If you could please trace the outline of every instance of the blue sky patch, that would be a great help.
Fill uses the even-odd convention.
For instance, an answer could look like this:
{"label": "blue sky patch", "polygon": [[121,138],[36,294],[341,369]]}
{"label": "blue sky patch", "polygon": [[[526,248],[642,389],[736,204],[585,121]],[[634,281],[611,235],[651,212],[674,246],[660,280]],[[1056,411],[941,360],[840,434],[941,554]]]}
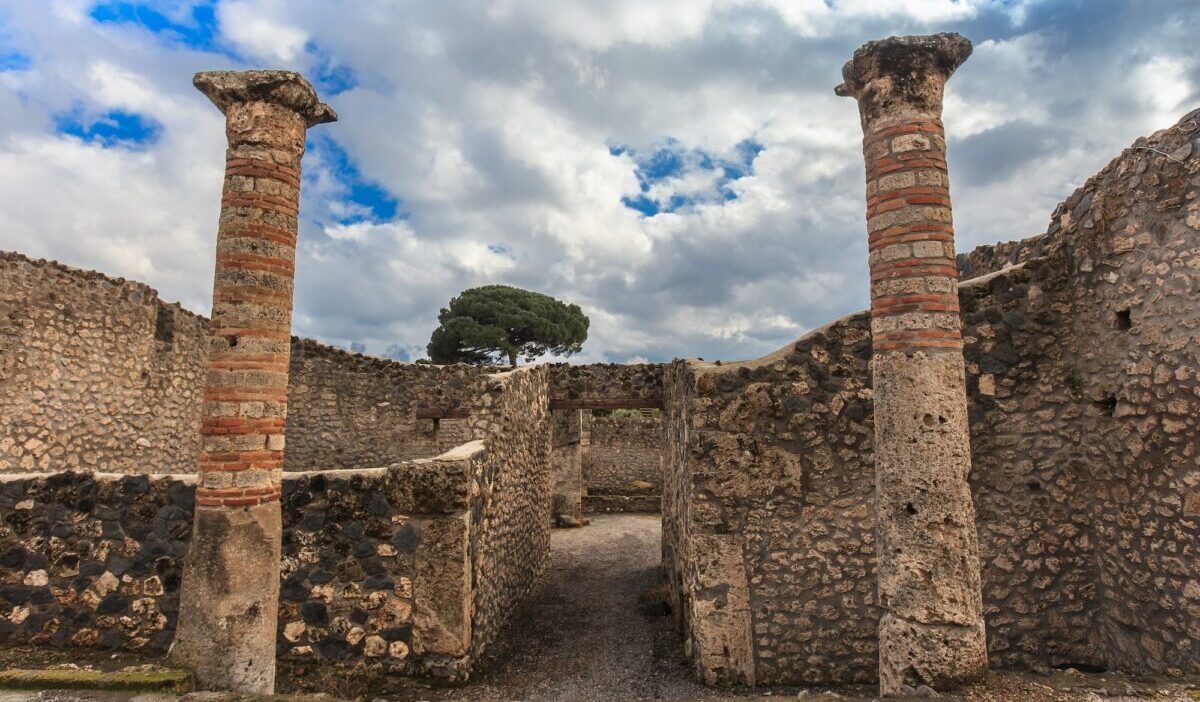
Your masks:
{"label": "blue sky patch", "polygon": [[[753,162],[765,147],[751,139],[740,141],[728,156],[721,157],[700,149],[689,149],[673,138],[667,138],[645,154],[624,145],[611,145],[608,150],[613,156],[629,155],[636,164],[636,175],[641,193],[635,197],[623,197],[622,204],[646,216],[675,211],[685,207],[705,202],[726,202],[736,199],[737,194],[730,186],[733,181],[753,174]],[[655,184],[692,173],[696,171],[720,172],[714,181],[714,190],[709,193],[671,194],[665,198],[649,196],[650,190]]]}
{"label": "blue sky patch", "polygon": [[31,64],[31,60],[27,55],[15,50],[7,50],[0,47],[0,72],[15,71],[26,70]]}
{"label": "blue sky patch", "polygon": [[313,82],[323,96],[334,96],[358,86],[358,77],[354,70],[348,66],[338,63],[331,55],[315,42],[309,42],[304,49],[316,58],[318,62],[311,73]]}
{"label": "blue sky patch", "polygon": [[[342,203],[351,205],[349,214],[341,218],[337,223],[345,225],[363,221],[381,222],[396,219],[398,215],[400,202],[380,184],[363,177],[357,166],[344,149],[334,139],[327,137],[316,137],[309,140],[308,149],[319,154],[336,180],[344,189]],[[401,219],[408,218],[408,213],[399,213]]]}
{"label": "blue sky patch", "polygon": [[499,243],[488,244],[487,248],[490,252],[497,255],[507,256],[511,257],[512,253],[510,248],[507,244]]}
{"label": "blue sky patch", "polygon": [[74,136],[86,142],[99,144],[107,148],[116,146],[139,147],[152,143],[158,136],[162,128],[159,123],[148,117],[135,113],[116,110],[97,115],[87,115],[82,108],[78,107],[69,113],[62,113],[55,116],[55,126],[58,133]]}
{"label": "blue sky patch", "polygon": [[167,39],[200,50],[215,51],[218,28],[215,10],[215,0],[201,1],[192,8],[190,22],[178,22],[154,9],[148,3],[113,0],[99,3],[93,7],[90,16],[99,23],[135,24]]}
{"label": "blue sky patch", "polygon": [[654,216],[660,212],[660,208],[657,202],[643,195],[640,195],[635,198],[627,197],[622,197],[622,202],[625,206],[635,210],[646,216]]}

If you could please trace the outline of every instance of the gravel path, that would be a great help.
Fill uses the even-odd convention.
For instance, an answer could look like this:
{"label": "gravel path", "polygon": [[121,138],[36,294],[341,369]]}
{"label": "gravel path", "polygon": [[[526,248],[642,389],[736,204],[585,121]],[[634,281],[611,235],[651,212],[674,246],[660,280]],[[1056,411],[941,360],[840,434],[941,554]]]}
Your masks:
{"label": "gravel path", "polygon": [[443,697],[452,700],[526,700],[530,702],[697,698],[711,693],[691,680],[690,667],[681,654],[670,614],[639,606],[639,598],[657,585],[660,558],[661,518],[657,515],[596,515],[584,529],[554,530],[549,570],[539,590],[514,618],[513,626],[481,664],[480,671],[467,686]]}

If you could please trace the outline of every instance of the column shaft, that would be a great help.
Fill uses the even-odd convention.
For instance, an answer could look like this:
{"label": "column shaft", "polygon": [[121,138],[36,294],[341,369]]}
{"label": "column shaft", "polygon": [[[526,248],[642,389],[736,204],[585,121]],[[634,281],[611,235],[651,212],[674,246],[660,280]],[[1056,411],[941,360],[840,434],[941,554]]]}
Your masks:
{"label": "column shaft", "polygon": [[904,694],[921,685],[945,690],[980,677],[987,669],[977,538],[968,476],[971,462],[964,367],[944,133],[940,118],[943,83],[971,51],[968,41],[956,35],[892,38],[863,46],[844,70],[846,82],[838,91],[858,98],[864,135],[872,319],[878,574],[878,597],[884,612],[879,628],[881,694]]}
{"label": "column shaft", "polygon": [[332,116],[303,78],[289,72],[199,73],[195,83],[225,112],[228,147],[218,235],[209,356],[202,419],[195,525],[184,573],[179,626],[172,656],[194,670],[202,688],[261,693],[273,693],[281,543],[280,486],[283,463],[300,172],[307,127]]}

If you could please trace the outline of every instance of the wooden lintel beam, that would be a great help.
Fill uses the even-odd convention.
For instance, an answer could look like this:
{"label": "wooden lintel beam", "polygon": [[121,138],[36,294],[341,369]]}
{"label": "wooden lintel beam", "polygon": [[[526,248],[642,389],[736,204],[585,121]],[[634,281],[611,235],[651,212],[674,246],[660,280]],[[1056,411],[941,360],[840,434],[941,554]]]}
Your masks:
{"label": "wooden lintel beam", "polygon": [[621,398],[550,398],[550,409],[555,410],[580,409],[641,409],[645,408],[660,409],[664,406],[661,398],[645,397],[623,397]]}

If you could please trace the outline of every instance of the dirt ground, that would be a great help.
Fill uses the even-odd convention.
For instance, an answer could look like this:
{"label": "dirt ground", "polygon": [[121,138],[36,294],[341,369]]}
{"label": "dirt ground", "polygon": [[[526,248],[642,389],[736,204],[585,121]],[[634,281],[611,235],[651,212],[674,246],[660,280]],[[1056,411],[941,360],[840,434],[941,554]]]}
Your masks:
{"label": "dirt ground", "polygon": [[694,682],[673,631],[672,617],[660,608],[639,606],[639,599],[658,584],[661,524],[659,515],[596,515],[588,527],[554,531],[550,567],[536,595],[517,614],[502,643],[489,651],[469,685],[437,697],[442,700],[525,700],[533,702],[658,699],[685,699],[705,696],[709,691]]}

